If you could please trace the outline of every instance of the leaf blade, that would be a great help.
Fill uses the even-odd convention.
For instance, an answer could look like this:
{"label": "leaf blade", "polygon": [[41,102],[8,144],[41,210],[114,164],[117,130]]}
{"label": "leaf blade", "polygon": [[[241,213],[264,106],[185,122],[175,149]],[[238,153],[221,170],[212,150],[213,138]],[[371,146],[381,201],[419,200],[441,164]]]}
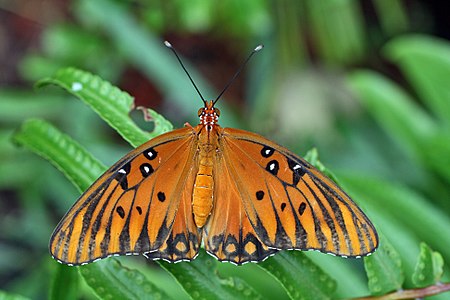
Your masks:
{"label": "leaf blade", "polygon": [[242,279],[237,277],[233,277],[221,278],[217,273],[217,267],[218,261],[207,255],[203,249],[200,249],[200,253],[196,259],[190,262],[182,262],[175,264],[164,262],[160,265],[170,273],[193,299],[262,299],[262,296]]}
{"label": "leaf blade", "polygon": [[288,294],[291,299],[332,299],[336,288],[336,282],[327,274],[300,251],[283,251],[258,264],[262,268],[274,277],[281,284]]}

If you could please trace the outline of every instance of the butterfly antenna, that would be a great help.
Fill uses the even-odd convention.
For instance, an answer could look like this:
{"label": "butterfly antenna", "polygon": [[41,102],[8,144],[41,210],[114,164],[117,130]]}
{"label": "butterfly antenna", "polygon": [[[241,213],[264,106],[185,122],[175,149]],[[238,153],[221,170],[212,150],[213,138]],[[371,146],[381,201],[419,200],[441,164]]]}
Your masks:
{"label": "butterfly antenna", "polygon": [[183,64],[181,60],[171,43],[167,41],[164,41],[164,45],[167,47],[172,50],[180,64],[183,69],[189,78],[195,89],[205,104],[206,106],[206,102],[196,85],[192,78]]}
{"label": "butterfly antenna", "polygon": [[253,50],[247,58],[242,64],[238,70],[234,75],[229,81],[226,85],[222,91],[213,102],[215,104],[220,98],[232,83],[237,77],[246,65],[252,56],[257,52],[261,50],[264,46],[261,44],[256,47]]}

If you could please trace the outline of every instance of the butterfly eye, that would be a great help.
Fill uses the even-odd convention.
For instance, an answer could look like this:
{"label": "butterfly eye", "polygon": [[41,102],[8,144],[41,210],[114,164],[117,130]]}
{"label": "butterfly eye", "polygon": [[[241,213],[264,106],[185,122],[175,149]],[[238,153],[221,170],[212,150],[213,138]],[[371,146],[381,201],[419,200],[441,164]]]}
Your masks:
{"label": "butterfly eye", "polygon": [[198,111],[198,116],[199,118],[202,114],[204,110],[204,108],[200,108]]}
{"label": "butterfly eye", "polygon": [[215,112],[218,117],[220,117],[220,110],[217,108],[215,108]]}

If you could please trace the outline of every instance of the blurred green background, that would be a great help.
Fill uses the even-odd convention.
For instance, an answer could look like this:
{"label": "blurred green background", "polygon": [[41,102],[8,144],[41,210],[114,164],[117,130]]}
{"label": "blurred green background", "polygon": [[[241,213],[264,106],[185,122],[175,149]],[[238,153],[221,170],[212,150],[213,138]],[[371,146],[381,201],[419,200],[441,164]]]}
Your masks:
{"label": "blurred green background", "polygon": [[[46,161],[24,148],[18,147],[11,142],[11,136],[27,118],[43,118],[71,136],[108,166],[132,149],[87,106],[60,88],[52,87],[33,89],[33,84],[63,67],[73,66],[96,74],[134,96],[136,105],[153,108],[179,128],[187,121],[194,125],[197,121],[196,113],[202,103],[173,55],[161,42],[168,39],[178,51],[205,98],[214,99],[253,48],[261,42],[266,47],[254,57],[241,75],[228,90],[218,105],[222,112],[220,123],[223,127],[235,127],[254,131],[283,145],[302,156],[312,147],[318,148],[321,161],[335,174],[346,191],[354,198],[400,255],[406,275],[412,273],[419,253],[419,243],[423,241],[450,261],[450,38],[450,27],[443,2],[410,0],[301,0],[143,1],[82,0],[64,1],[0,1],[0,289],[34,299],[48,299],[58,264],[48,254],[47,246],[52,230],[79,194],[69,181]],[[343,271],[332,267],[336,258],[316,253],[308,253],[309,257],[337,280],[339,297],[354,297],[369,294],[362,261],[337,259],[349,267]],[[285,291],[253,265],[237,268],[223,263],[220,267],[223,274],[241,273],[260,293],[287,298]],[[173,297],[188,297],[164,271],[151,263],[142,271],[159,279],[162,290],[167,288]],[[94,294],[80,281],[81,288],[72,297],[92,299]],[[146,130],[152,130],[152,124],[143,122],[142,113],[132,112],[133,119]],[[146,261],[139,258],[123,258],[124,263],[135,266]],[[449,269],[445,268],[447,282]]]}

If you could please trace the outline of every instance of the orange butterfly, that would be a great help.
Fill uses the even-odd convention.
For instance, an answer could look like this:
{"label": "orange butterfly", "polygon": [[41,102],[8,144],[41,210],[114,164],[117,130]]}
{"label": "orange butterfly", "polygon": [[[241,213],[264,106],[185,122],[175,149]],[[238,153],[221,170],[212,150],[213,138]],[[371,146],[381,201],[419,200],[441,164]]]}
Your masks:
{"label": "orange butterfly", "polygon": [[[204,107],[199,109],[200,124],[194,127],[190,125],[161,135],[147,142],[129,153],[110,168],[82,195],[57,226],[50,239],[50,252],[55,259],[62,263],[70,265],[81,265],[114,255],[143,255],[150,259],[163,259],[170,262],[195,259],[202,242],[207,252],[221,261],[228,261],[239,265],[251,261],[258,262],[282,249],[314,250],[349,257],[358,257],[372,253],[378,247],[378,238],[374,226],[350,198],[332,181],[304,160],[286,149],[254,133],[231,128],[223,128],[218,125],[219,111],[214,105],[251,56],[263,47],[258,45],[215,101],[204,101]],[[180,60],[170,43],[166,43]]]}

